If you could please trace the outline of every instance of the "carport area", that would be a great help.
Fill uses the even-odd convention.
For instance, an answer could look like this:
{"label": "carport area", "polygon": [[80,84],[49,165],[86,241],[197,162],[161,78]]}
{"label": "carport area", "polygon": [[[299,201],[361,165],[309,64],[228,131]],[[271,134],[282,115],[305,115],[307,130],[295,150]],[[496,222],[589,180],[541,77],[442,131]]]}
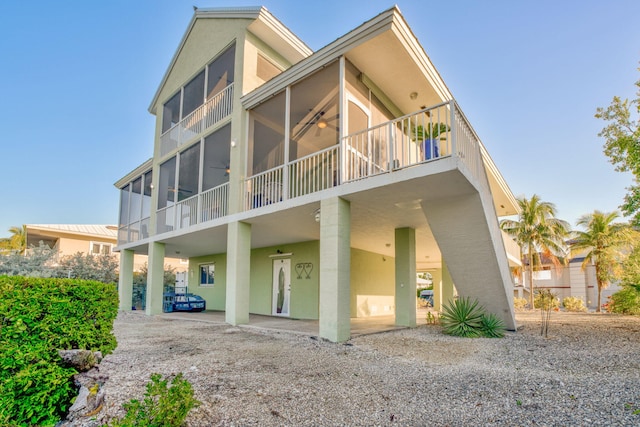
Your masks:
{"label": "carport area", "polygon": [[[250,314],[248,323],[237,327],[270,330],[315,337],[319,335],[319,320],[306,320],[254,314]],[[366,335],[407,328],[403,326],[395,326],[395,315],[377,316],[351,319],[351,338]],[[202,312],[178,312],[164,313],[157,316],[169,320],[185,320],[217,324],[226,324],[224,311],[207,310]],[[416,317],[418,326],[426,324],[426,308],[418,308]]]}

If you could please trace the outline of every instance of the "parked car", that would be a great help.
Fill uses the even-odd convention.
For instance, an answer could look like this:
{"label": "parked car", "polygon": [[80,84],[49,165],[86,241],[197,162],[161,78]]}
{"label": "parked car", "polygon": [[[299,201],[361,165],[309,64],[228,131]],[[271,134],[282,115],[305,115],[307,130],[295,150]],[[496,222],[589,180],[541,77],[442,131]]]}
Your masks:
{"label": "parked car", "polygon": [[179,311],[200,312],[206,310],[206,301],[201,296],[190,293],[182,294],[178,294],[174,292],[163,293],[163,312],[170,312]]}
{"label": "parked car", "polygon": [[425,301],[429,305],[427,306],[433,307],[434,303],[434,291],[432,290],[422,290],[419,297]]}

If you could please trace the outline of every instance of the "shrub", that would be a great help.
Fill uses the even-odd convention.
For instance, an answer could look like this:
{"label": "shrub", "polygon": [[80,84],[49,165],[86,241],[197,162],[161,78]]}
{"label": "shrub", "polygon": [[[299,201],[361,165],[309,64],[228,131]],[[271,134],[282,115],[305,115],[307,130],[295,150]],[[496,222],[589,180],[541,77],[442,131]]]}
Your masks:
{"label": "shrub", "polygon": [[468,297],[454,300],[449,304],[443,306],[443,310],[440,315],[440,322],[443,327],[443,332],[446,334],[463,337],[481,337],[498,338],[504,336],[506,329],[502,320],[492,313],[486,313],[483,307],[479,305],[477,300],[472,300]]}
{"label": "shrub", "polygon": [[91,281],[60,279],[48,279],[0,276],[0,314],[1,318],[0,351],[0,422],[11,419],[12,425],[53,425],[64,415],[75,394],[71,376],[77,372],[73,369],[61,366],[57,349],[87,349],[108,354],[117,346],[112,330],[118,306],[115,286]]}
{"label": "shrub", "polygon": [[640,315],[640,290],[633,286],[625,286],[620,290],[612,295],[611,296],[608,305],[608,311],[613,313],[635,315]]}
{"label": "shrub", "polygon": [[449,304],[443,306],[443,310],[440,316],[440,320],[443,327],[443,332],[446,334],[463,337],[479,337],[482,325],[483,308],[479,307],[477,300],[472,302],[469,298],[460,298],[453,301]]}
{"label": "shrub", "polygon": [[527,307],[528,303],[528,301],[524,298],[522,298],[514,297],[514,308],[517,310],[523,310]]}
{"label": "shrub", "polygon": [[536,290],[534,298],[534,308],[540,308],[544,310],[550,310],[556,308],[560,306],[560,302],[556,295],[547,290]]}
{"label": "shrub", "polygon": [[171,387],[167,387],[169,379],[161,379],[161,374],[151,374],[151,382],[147,383],[144,401],[134,399],[123,405],[127,414],[121,419],[116,420],[109,426],[116,427],[178,427],[182,425],[190,410],[200,405],[200,402],[194,399],[191,383],[184,379],[181,372],[171,380]]}
{"label": "shrub", "polygon": [[566,311],[575,312],[586,312],[587,310],[582,299],[575,297],[566,297],[562,300],[562,304]]}
{"label": "shrub", "polygon": [[493,313],[485,313],[481,318],[481,331],[483,336],[490,338],[500,338],[504,337],[506,330],[504,322]]}

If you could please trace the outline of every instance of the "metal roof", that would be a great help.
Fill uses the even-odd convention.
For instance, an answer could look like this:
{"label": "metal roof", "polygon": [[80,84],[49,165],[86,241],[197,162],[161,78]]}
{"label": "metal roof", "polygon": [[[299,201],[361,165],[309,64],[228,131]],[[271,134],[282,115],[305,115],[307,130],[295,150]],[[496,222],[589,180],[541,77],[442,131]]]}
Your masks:
{"label": "metal roof", "polygon": [[82,224],[26,224],[27,231],[32,230],[55,232],[71,234],[76,234],[92,236],[98,236],[110,239],[117,239],[117,225],[104,225]]}

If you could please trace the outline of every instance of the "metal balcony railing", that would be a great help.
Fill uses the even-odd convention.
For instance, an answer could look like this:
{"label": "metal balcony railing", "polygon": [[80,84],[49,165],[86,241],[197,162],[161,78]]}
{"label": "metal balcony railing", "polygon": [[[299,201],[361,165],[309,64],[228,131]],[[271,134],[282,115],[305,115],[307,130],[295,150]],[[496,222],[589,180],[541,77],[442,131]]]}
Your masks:
{"label": "metal balcony railing", "polygon": [[185,117],[179,122],[163,133],[160,138],[161,156],[164,156],[191,139],[230,115],[233,108],[233,101],[234,87],[232,83],[224,89],[216,94],[202,105]]}
{"label": "metal balcony railing", "polygon": [[340,144],[315,153],[245,179],[246,209],[252,209],[334,187],[346,183],[436,160],[457,155],[482,187],[489,188],[480,150],[481,142],[455,102],[449,101],[349,135],[343,138]]}

